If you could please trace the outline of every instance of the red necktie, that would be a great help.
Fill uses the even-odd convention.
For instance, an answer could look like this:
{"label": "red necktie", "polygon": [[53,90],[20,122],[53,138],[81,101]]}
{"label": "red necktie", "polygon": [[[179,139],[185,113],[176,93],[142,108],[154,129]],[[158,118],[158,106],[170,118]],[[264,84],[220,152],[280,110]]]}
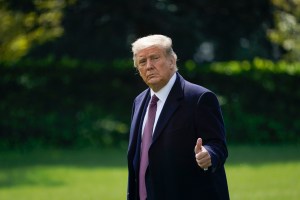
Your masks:
{"label": "red necktie", "polygon": [[152,137],[153,129],[155,118],[157,107],[157,102],[159,99],[154,95],[153,95],[149,105],[147,119],[144,129],[141,146],[140,171],[139,169],[139,190],[140,200],[146,200],[147,196],[146,186],[145,181],[145,176],[148,165],[148,151],[150,146],[152,142]]}

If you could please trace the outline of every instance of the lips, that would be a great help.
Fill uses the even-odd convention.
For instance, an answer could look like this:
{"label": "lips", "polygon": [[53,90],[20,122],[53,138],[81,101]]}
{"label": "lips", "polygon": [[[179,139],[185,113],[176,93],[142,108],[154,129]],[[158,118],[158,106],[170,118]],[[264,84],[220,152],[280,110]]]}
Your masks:
{"label": "lips", "polygon": [[149,74],[148,76],[147,74],[147,79],[150,79],[156,76],[153,74]]}

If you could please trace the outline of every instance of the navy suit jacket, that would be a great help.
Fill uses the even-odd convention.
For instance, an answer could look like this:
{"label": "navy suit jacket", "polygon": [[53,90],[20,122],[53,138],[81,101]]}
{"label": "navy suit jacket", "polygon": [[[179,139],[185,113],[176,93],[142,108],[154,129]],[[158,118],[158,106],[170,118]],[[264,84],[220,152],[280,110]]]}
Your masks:
{"label": "navy suit jacket", "polygon": [[[148,200],[208,200],[229,199],[229,195],[224,167],[224,164],[228,154],[226,145],[224,124],[219,103],[214,93],[203,87],[191,83],[185,80],[177,73],[175,82],[168,96],[160,115],[153,134],[153,140],[149,150],[149,165],[146,174],[146,181]],[[138,176],[142,123],[150,98],[150,89],[148,88],[136,97],[133,105],[130,134],[128,152],[128,189],[127,200],[138,200]],[[212,161],[212,165],[206,172],[198,166],[195,160],[194,148],[196,144],[197,138],[202,138],[203,144],[210,154]]]}

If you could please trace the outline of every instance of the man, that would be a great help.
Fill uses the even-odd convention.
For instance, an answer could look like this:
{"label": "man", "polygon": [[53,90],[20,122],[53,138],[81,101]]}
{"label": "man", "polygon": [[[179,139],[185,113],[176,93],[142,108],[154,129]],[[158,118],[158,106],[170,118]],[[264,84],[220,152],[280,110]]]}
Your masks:
{"label": "man", "polygon": [[228,154],[225,137],[224,123],[218,101],[214,93],[205,88],[186,81],[177,71],[177,57],[172,48],[172,40],[164,35],[151,35],[136,40],[132,46],[134,64],[143,80],[149,87],[135,98],[133,106],[128,152],[128,189],[127,200],[208,200],[229,199],[228,187],[224,168],[224,164]]}

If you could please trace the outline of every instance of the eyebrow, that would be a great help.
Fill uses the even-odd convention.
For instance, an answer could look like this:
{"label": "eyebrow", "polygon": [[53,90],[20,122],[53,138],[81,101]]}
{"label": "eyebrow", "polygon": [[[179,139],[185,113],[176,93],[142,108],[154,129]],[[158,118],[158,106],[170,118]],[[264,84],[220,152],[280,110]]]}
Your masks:
{"label": "eyebrow", "polygon": [[137,56],[137,58],[144,58],[156,56],[160,56],[162,54],[160,53],[150,53],[152,54],[147,54],[147,56]]}

